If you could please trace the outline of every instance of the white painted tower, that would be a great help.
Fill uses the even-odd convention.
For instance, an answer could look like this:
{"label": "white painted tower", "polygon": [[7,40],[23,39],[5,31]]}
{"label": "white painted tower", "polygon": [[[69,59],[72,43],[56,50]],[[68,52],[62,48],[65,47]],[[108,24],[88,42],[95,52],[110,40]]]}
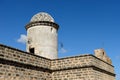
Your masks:
{"label": "white painted tower", "polygon": [[51,59],[57,59],[58,57],[58,40],[57,36],[58,38],[57,34],[58,36],[57,32],[59,27],[58,24],[55,23],[53,18],[47,13],[43,12],[41,12],[33,16],[29,24],[26,25],[27,35],[27,39],[28,39],[26,44],[26,48],[27,52],[33,53],[33,54],[37,55]]}

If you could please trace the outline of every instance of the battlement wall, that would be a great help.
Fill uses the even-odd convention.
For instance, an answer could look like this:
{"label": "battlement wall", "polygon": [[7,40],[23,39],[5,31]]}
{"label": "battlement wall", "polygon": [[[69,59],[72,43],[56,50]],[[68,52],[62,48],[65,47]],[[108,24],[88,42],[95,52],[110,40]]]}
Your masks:
{"label": "battlement wall", "polygon": [[71,57],[56,59],[51,61],[51,69],[54,70],[67,69],[69,68],[80,67],[90,66],[92,63],[91,64],[91,60],[90,56],[86,55],[84,55],[80,56]]}
{"label": "battlement wall", "polygon": [[94,66],[95,67],[102,69],[111,73],[114,73],[114,66],[113,66],[110,64],[98,58],[93,55],[89,54],[85,55],[83,55],[71,57],[66,58],[56,59],[51,61],[51,69],[54,70],[60,70],[67,69],[71,68],[69,69],[73,68],[77,68],[90,67]]}
{"label": "battlement wall", "polygon": [[53,80],[115,80],[114,67],[110,64],[98,58],[93,55],[89,54],[85,55],[83,55],[71,57],[64,58],[52,60],[51,63],[51,69],[53,70],[52,77]]}
{"label": "battlement wall", "polygon": [[50,61],[52,60],[42,57],[29,53],[16,49],[3,45],[0,44],[0,58],[3,59],[12,61],[24,64],[28,64],[34,66],[36,66],[47,69],[50,69],[51,66],[51,62]]}
{"label": "battlement wall", "polygon": [[3,45],[0,44],[0,57],[1,59],[5,59],[21,63],[26,64],[27,64],[40,67],[42,68],[54,70],[58,70],[72,68],[82,67],[95,66],[104,70],[108,71],[112,73],[114,73],[114,67],[110,64],[98,58],[93,55],[90,54],[77,56],[64,58],[57,59],[53,59],[53,60],[42,57],[29,53],[16,49]]}
{"label": "battlement wall", "polygon": [[51,80],[51,72],[50,68],[51,66],[50,63],[51,65],[50,61],[52,60],[49,59],[34,55],[35,54],[32,54],[16,49],[3,45],[0,44],[0,80]]}
{"label": "battlement wall", "polygon": [[93,65],[101,69],[105,70],[109,72],[114,73],[114,66],[113,66],[110,64],[106,62],[105,61],[98,58],[92,55],[91,56],[92,65]]}
{"label": "battlement wall", "polygon": [[62,58],[58,59],[53,59],[53,60],[42,57],[29,53],[16,49],[3,45],[0,44],[0,80],[89,80],[97,80],[95,79],[104,80],[115,80],[114,68],[115,67],[110,64],[99,58],[95,57],[95,56],[90,54],[77,56],[71,57]]}

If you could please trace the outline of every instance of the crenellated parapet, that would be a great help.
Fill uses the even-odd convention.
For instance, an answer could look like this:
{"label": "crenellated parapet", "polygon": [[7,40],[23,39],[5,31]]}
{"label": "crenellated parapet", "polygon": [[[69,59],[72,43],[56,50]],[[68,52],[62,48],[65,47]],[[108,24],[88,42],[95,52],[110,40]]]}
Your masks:
{"label": "crenellated parapet", "polygon": [[101,59],[110,64],[112,64],[112,61],[111,60],[107,55],[104,49],[98,49],[94,50],[94,52],[95,56]]}

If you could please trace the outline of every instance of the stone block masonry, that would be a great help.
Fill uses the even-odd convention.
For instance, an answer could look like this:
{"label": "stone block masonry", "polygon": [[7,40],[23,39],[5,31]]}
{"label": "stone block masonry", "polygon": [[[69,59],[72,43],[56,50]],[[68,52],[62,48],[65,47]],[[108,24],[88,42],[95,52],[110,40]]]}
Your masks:
{"label": "stone block masonry", "polygon": [[29,53],[13,48],[0,44],[0,80],[115,80],[114,68],[115,67],[110,64],[106,62],[101,59],[98,58],[93,55],[89,54],[77,56],[72,57],[68,57],[59,59],[49,59],[39,56]]}
{"label": "stone block masonry", "polygon": [[115,80],[114,68],[113,67],[111,64],[109,64],[106,62],[92,55],[88,54],[89,55],[82,55],[73,57],[63,58],[50,61],[52,62],[51,65],[51,69],[53,70],[52,77],[53,80]]}
{"label": "stone block masonry", "polygon": [[20,50],[9,47],[8,46],[0,45],[0,80],[51,80],[51,75],[50,66],[51,68],[50,64],[51,64],[49,59],[41,57],[28,53],[21,51]]}

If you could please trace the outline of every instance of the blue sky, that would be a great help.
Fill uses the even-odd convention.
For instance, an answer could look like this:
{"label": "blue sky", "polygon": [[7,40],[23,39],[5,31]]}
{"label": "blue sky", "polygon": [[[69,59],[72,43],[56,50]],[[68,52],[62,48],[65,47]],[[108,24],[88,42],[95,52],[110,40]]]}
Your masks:
{"label": "blue sky", "polygon": [[72,56],[78,55],[86,53],[90,53],[92,54],[94,53],[94,49],[103,48],[104,48],[107,54],[112,60],[115,67],[115,71],[117,75],[117,80],[120,80],[120,63],[118,63],[120,60],[120,1],[118,0],[0,0],[0,43],[3,44],[17,48],[23,50],[25,50],[25,44],[22,44],[17,41],[23,33],[23,37],[25,37],[26,33],[25,26],[30,20],[32,16],[39,12],[48,12],[55,20],[55,22],[59,24],[60,28],[58,33],[59,35],[59,44],[62,42],[64,46],[64,52],[59,51],[59,57]]}

